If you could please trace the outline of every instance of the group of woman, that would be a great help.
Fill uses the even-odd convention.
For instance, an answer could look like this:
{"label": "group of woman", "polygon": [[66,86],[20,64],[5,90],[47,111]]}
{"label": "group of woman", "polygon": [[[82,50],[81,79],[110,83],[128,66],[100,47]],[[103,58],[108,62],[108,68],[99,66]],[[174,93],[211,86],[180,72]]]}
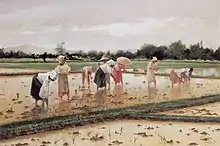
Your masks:
{"label": "group of woman", "polygon": [[[65,95],[66,95],[69,100],[70,95],[68,79],[68,75],[70,71],[71,70],[66,61],[66,57],[61,55],[57,58],[58,66],[53,70],[49,72],[45,73],[37,73],[32,79],[30,95],[35,99],[36,106],[39,100],[43,101],[43,106],[46,104],[48,108],[49,87],[49,84],[54,81],[58,78],[58,95],[62,100]],[[113,78],[116,85],[121,84],[123,83],[122,76],[122,74],[125,69],[125,65],[121,64],[120,62],[116,62],[112,60],[107,60],[103,62],[105,63],[99,65],[98,67],[94,66],[86,66],[82,68],[82,86],[85,87],[85,80],[87,80],[88,86],[89,89],[90,87],[90,81],[91,83],[92,79],[97,86],[97,90],[101,90],[106,88],[110,88],[110,76]],[[94,80],[93,80],[92,73],[95,73]]]}
{"label": "group of woman", "polygon": [[105,61],[97,67],[91,66],[87,66],[82,69],[82,84],[84,88],[85,86],[85,80],[87,80],[88,86],[89,89],[90,87],[90,83],[93,78],[92,75],[92,73],[95,73],[94,80],[93,80],[97,87],[97,90],[101,90],[106,88],[109,89],[110,89],[110,77],[112,77],[115,83],[115,85],[123,84],[123,81],[122,74],[125,70],[125,65],[120,63],[121,62],[116,62],[112,60]]}
{"label": "group of woman", "polygon": [[[43,106],[46,104],[48,107],[49,88],[49,84],[54,81],[58,78],[58,95],[62,100],[65,95],[66,95],[69,100],[70,95],[68,79],[68,75],[70,71],[71,70],[66,61],[66,57],[61,55],[57,58],[57,60],[58,64],[56,68],[50,72],[44,73],[39,73],[35,75],[32,79],[31,88],[31,93],[30,91],[31,96],[35,99],[36,105],[39,100],[43,100]],[[88,88],[90,88],[90,84],[92,80],[95,83],[97,87],[97,91],[102,90],[108,88],[109,90],[110,86],[110,77],[112,77],[116,86],[119,85],[123,85],[123,80],[122,75],[125,70],[125,64],[121,63],[122,62],[116,61],[116,62],[110,59],[106,59],[104,62],[97,67],[95,66],[86,66],[82,68],[82,83],[83,89],[85,86],[85,82],[86,80],[88,84]],[[178,83],[180,87],[180,83],[185,83],[190,81],[190,77],[192,76],[193,68],[189,68],[191,69],[185,69],[181,72],[177,72],[173,70],[171,70],[169,78],[171,80],[172,86],[173,88],[173,85]],[[151,61],[148,63],[147,70],[147,75],[148,85],[149,87],[152,82],[154,85],[156,89],[156,78],[155,74],[157,70],[157,58],[153,57]],[[96,73],[93,80],[92,73]]]}
{"label": "group of woman", "polygon": [[62,100],[65,95],[68,97],[69,100],[69,90],[68,75],[70,71],[71,70],[66,61],[66,57],[61,55],[55,60],[59,63],[58,64],[57,67],[53,70],[49,72],[45,73],[37,73],[32,79],[30,95],[35,99],[35,103],[37,106],[37,102],[40,100],[44,101],[43,102],[43,106],[46,104],[48,108],[49,87],[49,84],[54,81],[58,78],[58,95]]}
{"label": "group of woman", "polygon": [[[178,84],[180,88],[181,83],[182,84],[191,82],[190,81],[190,77],[191,78],[193,72],[193,68],[188,68],[190,69],[183,69],[180,71],[178,71],[178,72],[173,69],[171,71],[169,75],[169,78],[171,82],[172,86],[173,88],[174,86],[174,84]],[[148,87],[153,83],[156,88],[156,78],[155,74],[157,70],[157,58],[155,57],[153,57],[151,61],[148,64],[147,69],[147,73]]]}

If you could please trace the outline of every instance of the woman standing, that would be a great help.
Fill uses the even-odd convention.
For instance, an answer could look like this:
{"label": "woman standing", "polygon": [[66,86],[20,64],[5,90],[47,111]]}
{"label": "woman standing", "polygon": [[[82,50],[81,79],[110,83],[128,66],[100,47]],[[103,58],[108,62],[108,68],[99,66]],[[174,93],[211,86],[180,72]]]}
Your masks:
{"label": "woman standing", "polygon": [[59,72],[58,81],[58,96],[62,99],[64,95],[67,95],[69,101],[69,88],[68,75],[71,70],[69,66],[66,61],[66,57],[61,55],[57,58],[57,60],[59,64],[56,68],[55,70],[58,72]]}
{"label": "woman standing", "polygon": [[115,80],[113,75],[112,75],[114,64],[115,66],[115,62],[112,60],[107,61],[105,64],[104,64],[100,66],[97,70],[94,78],[94,82],[97,86],[97,90],[99,90],[103,88],[104,86],[106,89],[106,75],[107,73],[111,75],[114,80]]}
{"label": "woman standing", "polygon": [[158,58],[154,57],[152,59],[148,64],[147,69],[147,74],[148,86],[148,88],[153,81],[155,87],[156,89],[156,80],[155,73],[157,70],[157,59]]}

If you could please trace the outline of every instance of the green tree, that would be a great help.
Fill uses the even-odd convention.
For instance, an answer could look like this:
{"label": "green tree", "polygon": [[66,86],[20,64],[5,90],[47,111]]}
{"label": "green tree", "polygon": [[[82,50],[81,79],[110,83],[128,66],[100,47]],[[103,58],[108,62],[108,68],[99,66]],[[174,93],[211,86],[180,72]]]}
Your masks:
{"label": "green tree", "polygon": [[60,44],[57,44],[57,48],[56,46],[55,50],[57,53],[57,54],[61,55],[65,55],[66,51],[65,47],[66,49],[65,42],[61,42]]}
{"label": "green tree", "polygon": [[169,52],[168,50],[169,53],[168,54],[169,58],[174,59],[184,59],[184,52],[186,49],[185,43],[184,45],[180,39],[179,41],[175,42],[170,45],[169,46]]}

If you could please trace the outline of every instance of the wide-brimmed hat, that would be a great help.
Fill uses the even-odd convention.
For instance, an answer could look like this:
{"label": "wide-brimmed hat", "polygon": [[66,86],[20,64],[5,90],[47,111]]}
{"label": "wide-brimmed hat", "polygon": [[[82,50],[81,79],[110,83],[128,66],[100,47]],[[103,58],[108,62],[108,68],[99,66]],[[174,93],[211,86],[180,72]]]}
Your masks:
{"label": "wide-brimmed hat", "polygon": [[66,62],[66,58],[65,60],[66,56],[60,55],[59,55],[56,60],[59,64],[64,64]]}
{"label": "wide-brimmed hat", "polygon": [[131,60],[129,58],[123,57],[118,57],[117,59],[117,63],[124,65],[130,65],[131,64]]}
{"label": "wide-brimmed hat", "polygon": [[153,57],[151,61],[157,61],[158,60],[157,57]]}

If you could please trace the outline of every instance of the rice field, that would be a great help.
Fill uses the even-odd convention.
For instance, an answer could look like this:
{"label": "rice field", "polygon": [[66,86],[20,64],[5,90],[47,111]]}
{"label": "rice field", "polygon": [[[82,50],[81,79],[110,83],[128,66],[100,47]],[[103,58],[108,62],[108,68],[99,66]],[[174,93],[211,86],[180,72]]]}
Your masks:
{"label": "rice field", "polygon": [[[81,87],[81,74],[74,73],[69,76],[71,95],[71,100],[64,99],[62,102],[57,96],[57,82],[54,82],[51,86],[49,101],[49,109],[39,107],[35,107],[33,99],[29,96],[32,75],[20,76],[5,76],[0,77],[0,125],[16,122],[29,121],[34,125],[34,120],[58,116],[65,116],[77,114],[88,114],[92,112],[98,112],[104,111],[137,106],[130,112],[135,114],[135,110],[142,110],[137,108],[140,105],[156,104],[156,106],[163,102],[171,103],[176,100],[185,101],[189,99],[196,99],[203,96],[216,95],[220,93],[220,79],[208,79],[193,78],[190,85],[182,86],[180,90],[178,87],[171,88],[169,79],[165,76],[157,76],[157,90],[153,87],[147,88],[145,75],[129,74],[124,74],[124,86],[115,86],[112,82],[110,90],[105,90],[101,92],[96,92],[94,83],[90,89]],[[140,145],[156,145],[160,146],[173,145],[178,145],[183,146],[188,145],[192,146],[197,145],[208,146],[214,145],[218,146],[220,142],[218,139],[219,123],[199,123],[195,124],[193,120],[185,123],[176,121],[174,122],[168,120],[160,121],[150,120],[149,118],[145,120],[133,120],[117,119],[109,121],[96,120],[101,122],[87,125],[78,127],[60,128],[59,130],[50,132],[46,131],[26,136],[20,136],[16,138],[12,138],[5,140],[1,140],[1,145],[5,146],[16,145],[80,145],[98,145],[102,146],[115,145],[123,145],[127,146]],[[155,112],[151,114],[156,115],[181,116],[204,117],[208,117],[219,118],[219,112],[218,103],[211,103],[207,104],[201,102],[202,105],[183,108],[161,112]],[[195,75],[206,76],[219,76],[218,68],[205,68],[199,67],[195,69]],[[27,68],[26,65],[24,69],[19,67],[11,68],[3,68],[0,72],[8,73],[17,72],[32,72],[43,71],[45,68]],[[158,72],[165,73],[169,73],[170,68],[162,67]],[[143,110],[141,114],[146,115],[150,113],[145,114]],[[97,116],[101,118],[102,113]]]}

